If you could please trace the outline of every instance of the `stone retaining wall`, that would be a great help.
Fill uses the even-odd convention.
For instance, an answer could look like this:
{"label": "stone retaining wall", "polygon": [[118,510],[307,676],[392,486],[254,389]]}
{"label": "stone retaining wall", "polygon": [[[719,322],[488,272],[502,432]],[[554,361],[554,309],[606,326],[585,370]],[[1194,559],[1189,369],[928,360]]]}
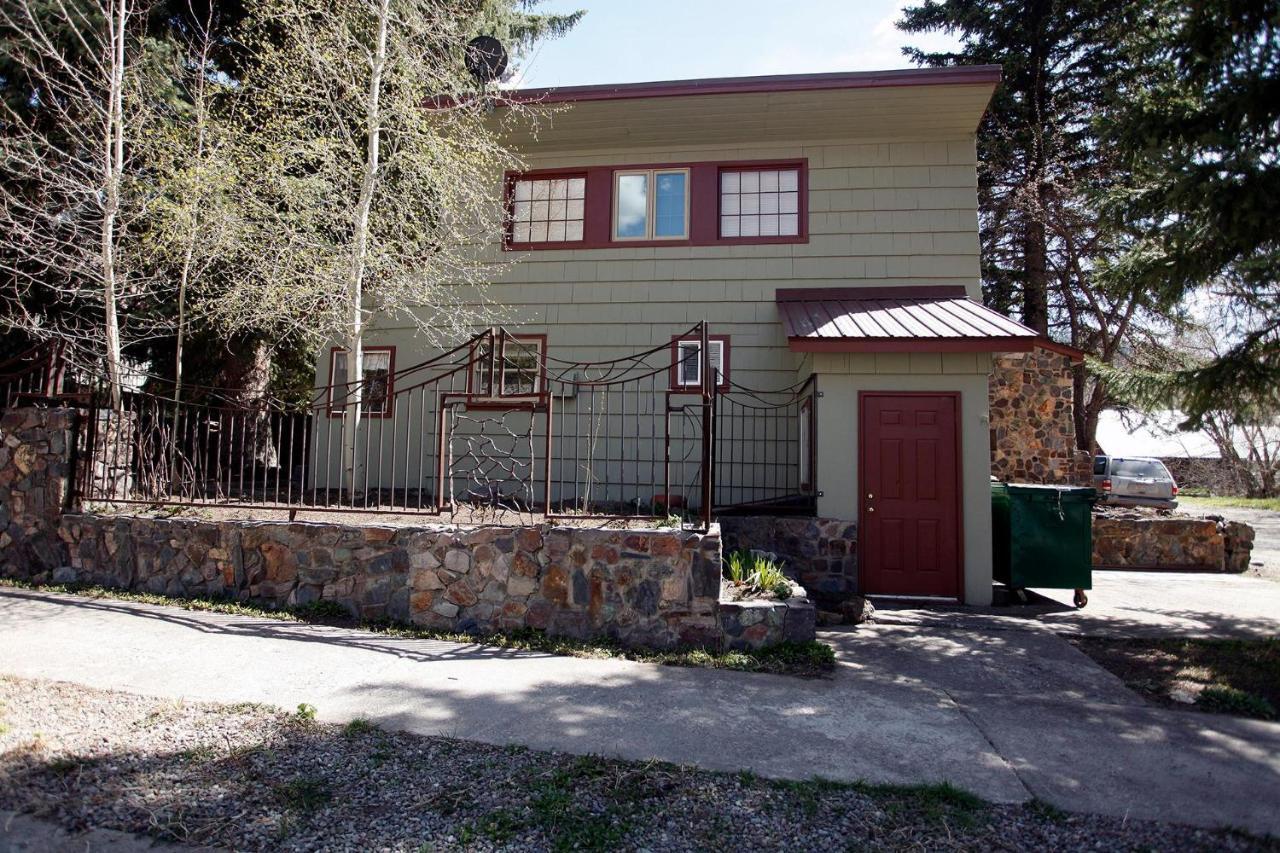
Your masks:
{"label": "stone retaining wall", "polygon": [[724,646],[731,649],[759,649],[785,642],[808,642],[816,637],[816,610],[803,588],[793,582],[791,595],[787,600],[751,599],[736,601],[731,599],[731,588],[726,587],[719,602],[719,618],[724,637]]}
{"label": "stone retaining wall", "polygon": [[66,409],[20,408],[0,413],[0,573],[18,576],[27,571],[48,571],[66,564],[65,552],[58,536],[58,524],[67,499],[69,461],[73,438],[74,411]]}
{"label": "stone retaining wall", "polygon": [[726,552],[742,549],[763,551],[776,554],[783,564],[784,571],[803,586],[813,598],[826,602],[841,601],[857,593],[858,581],[857,558],[857,531],[855,522],[831,519],[791,517],[751,516],[720,518],[720,524]]}
{"label": "stone retaining wall", "polygon": [[641,531],[538,527],[387,527],[277,522],[216,522],[175,519],[67,515],[60,530],[70,552],[70,568],[49,574],[47,579],[86,582],[177,596],[232,596],[280,606],[332,600],[362,619],[389,618],[449,630],[507,631],[527,627],[576,638],[607,637],[631,645],[667,648],[679,645],[717,645],[721,639],[716,610],[720,583],[719,534],[667,530]]}
{"label": "stone retaining wall", "polygon": [[40,582],[79,582],[186,597],[230,597],[281,606],[331,600],[359,618],[407,621],[447,630],[507,631],[527,627],[576,638],[605,637],[625,644],[664,648],[683,645],[757,647],[783,639],[813,640],[813,608],[800,587],[789,601],[761,610],[732,606],[720,611],[721,531],[623,530],[538,526],[520,528],[437,525],[397,527],[323,523],[231,521],[65,513],[75,417],[71,410],[23,408],[0,415],[0,574]]}
{"label": "stone retaining wall", "polygon": [[1095,515],[1093,521],[1093,565],[1097,568],[1128,568],[1223,572],[1243,572],[1248,569],[1254,535],[1253,528],[1246,524],[1209,518]]}

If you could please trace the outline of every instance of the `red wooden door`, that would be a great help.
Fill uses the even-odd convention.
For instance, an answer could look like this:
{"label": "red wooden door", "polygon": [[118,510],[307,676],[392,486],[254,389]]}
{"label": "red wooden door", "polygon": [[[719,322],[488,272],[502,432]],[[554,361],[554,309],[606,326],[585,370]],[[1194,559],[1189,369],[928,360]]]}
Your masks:
{"label": "red wooden door", "polygon": [[863,393],[860,397],[860,576],[866,594],[960,597],[961,573],[958,431],[958,396],[953,394]]}

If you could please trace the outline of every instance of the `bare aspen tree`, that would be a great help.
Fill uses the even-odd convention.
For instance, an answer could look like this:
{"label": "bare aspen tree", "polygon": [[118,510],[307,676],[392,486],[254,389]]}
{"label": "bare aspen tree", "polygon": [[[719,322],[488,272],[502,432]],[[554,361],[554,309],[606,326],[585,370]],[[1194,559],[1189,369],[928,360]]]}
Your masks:
{"label": "bare aspen tree", "polygon": [[491,124],[496,121],[463,72],[462,53],[476,23],[471,5],[444,0],[260,0],[249,7],[249,26],[240,38],[254,56],[242,82],[252,134],[242,157],[241,188],[251,251],[250,268],[207,306],[229,330],[270,329],[320,345],[338,342],[346,351],[343,477],[350,484],[355,476],[355,439],[361,410],[363,337],[372,317],[407,321],[429,347],[453,343],[489,317],[483,287],[503,266],[495,249],[503,222],[501,174],[518,163]]}
{"label": "bare aspen tree", "polygon": [[2,0],[0,7],[0,51],[17,78],[8,82],[24,96],[4,104],[0,129],[0,265],[4,285],[3,323],[38,338],[68,340],[105,361],[112,402],[118,408],[122,391],[122,300],[138,300],[147,283],[130,275],[122,250],[131,216],[126,197],[134,119],[142,100],[136,96],[135,69],[142,51],[137,33],[144,0],[100,0],[93,2]]}

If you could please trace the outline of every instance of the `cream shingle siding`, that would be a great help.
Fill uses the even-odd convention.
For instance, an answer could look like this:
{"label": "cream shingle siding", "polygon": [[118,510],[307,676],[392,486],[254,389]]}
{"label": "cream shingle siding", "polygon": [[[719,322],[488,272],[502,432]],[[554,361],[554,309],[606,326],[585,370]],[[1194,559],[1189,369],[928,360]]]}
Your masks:
{"label": "cream shingle siding", "polygon": [[[725,246],[543,250],[519,253],[519,263],[488,289],[488,298],[506,307],[506,325],[515,332],[547,333],[550,354],[566,360],[595,361],[666,343],[676,334],[705,319],[715,333],[731,335],[733,380],[757,388],[783,387],[796,381],[802,357],[788,350],[774,304],[775,290],[790,287],[959,284],[980,299],[974,139],[928,141],[887,141],[870,143],[620,149],[589,153],[529,153],[530,169],[646,163],[808,158],[809,175],[809,239],[807,243]],[[410,329],[380,327],[370,332],[369,342],[398,344],[398,364],[405,367],[426,354],[414,345]]]}

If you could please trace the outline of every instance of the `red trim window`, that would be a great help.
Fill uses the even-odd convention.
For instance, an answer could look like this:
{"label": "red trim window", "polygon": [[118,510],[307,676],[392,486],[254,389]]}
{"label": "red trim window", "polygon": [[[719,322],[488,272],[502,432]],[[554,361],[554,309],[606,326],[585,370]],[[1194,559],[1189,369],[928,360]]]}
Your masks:
{"label": "red trim window", "polygon": [[722,239],[796,237],[801,234],[800,209],[801,183],[801,169],[797,166],[784,168],[744,169],[743,168],[721,169],[719,188],[720,209],[719,234]]}
{"label": "red trim window", "polygon": [[513,244],[542,245],[578,244],[584,241],[586,192],[587,178],[585,172],[541,175],[515,176],[509,179],[509,199],[508,208],[510,216],[509,242]]}
{"label": "red trim window", "polygon": [[[672,365],[670,379],[671,390],[693,392],[698,391],[702,384],[702,376],[701,339],[696,337],[681,338],[677,337],[672,339]],[[720,390],[728,390],[730,345],[729,336],[713,335],[708,338],[711,366],[718,379],[717,386]]]}
{"label": "red trim window", "polygon": [[800,243],[808,242],[807,159],[775,161],[723,161],[605,165],[507,174],[505,184],[508,215],[505,248],[522,250]]}
{"label": "red trim window", "polygon": [[[468,378],[468,394],[482,398],[515,397],[530,397],[544,395],[546,386],[545,371],[546,335],[500,335],[475,344],[472,350],[473,366]],[[500,349],[499,358],[496,362],[490,356],[492,340],[498,340]],[[496,382],[491,384],[491,373]]]}
{"label": "red trim window", "polygon": [[[393,414],[395,346],[369,346],[362,349],[362,365],[363,383],[360,406],[360,417],[386,418]],[[347,364],[347,349],[333,346],[330,353],[330,378],[328,390],[328,414],[332,417],[341,417],[345,414],[346,398],[350,391]]]}
{"label": "red trim window", "polygon": [[814,473],[814,440],[813,397],[809,396],[801,402],[798,415],[798,451],[799,473],[799,487],[802,493],[807,493],[813,491]]}

